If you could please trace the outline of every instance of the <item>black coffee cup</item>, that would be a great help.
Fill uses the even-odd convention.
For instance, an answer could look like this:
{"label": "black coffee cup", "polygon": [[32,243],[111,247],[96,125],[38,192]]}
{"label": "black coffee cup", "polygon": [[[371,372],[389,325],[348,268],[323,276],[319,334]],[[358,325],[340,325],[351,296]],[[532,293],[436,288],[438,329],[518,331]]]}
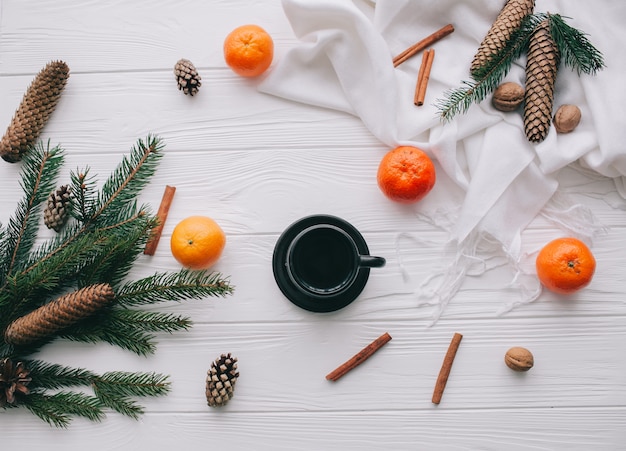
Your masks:
{"label": "black coffee cup", "polygon": [[303,218],[286,229],[278,240],[274,253],[273,264],[275,278],[284,295],[296,305],[311,311],[322,312],[334,311],[352,302],[362,291],[369,276],[369,269],[385,266],[385,259],[381,257],[371,256],[362,235],[349,223],[338,217],[326,215],[316,215]]}

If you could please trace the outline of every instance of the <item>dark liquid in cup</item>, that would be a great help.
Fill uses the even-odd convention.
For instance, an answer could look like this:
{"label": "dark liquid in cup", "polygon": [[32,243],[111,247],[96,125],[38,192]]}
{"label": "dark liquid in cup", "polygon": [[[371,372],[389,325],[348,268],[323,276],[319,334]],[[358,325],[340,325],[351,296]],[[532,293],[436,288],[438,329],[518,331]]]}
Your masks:
{"label": "dark liquid in cup", "polygon": [[349,238],[339,231],[329,228],[318,228],[309,231],[299,239],[292,251],[292,269],[295,277],[310,289],[329,292],[340,288],[353,277],[355,269],[355,254],[353,246]]}

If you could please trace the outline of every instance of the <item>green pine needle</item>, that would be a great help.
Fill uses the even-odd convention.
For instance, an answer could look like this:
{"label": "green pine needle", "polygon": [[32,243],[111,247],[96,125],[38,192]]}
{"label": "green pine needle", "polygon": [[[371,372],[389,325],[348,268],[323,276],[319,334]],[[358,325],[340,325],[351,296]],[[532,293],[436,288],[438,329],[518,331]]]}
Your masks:
{"label": "green pine needle", "polygon": [[18,204],[15,215],[10,218],[0,248],[0,283],[4,286],[6,279],[29,253],[35,242],[40,223],[39,213],[41,204],[45,202],[51,191],[55,189],[55,185],[63,160],[63,153],[61,148],[57,146],[51,149],[49,141],[46,147],[41,142],[25,154],[21,177],[21,183],[25,196]]}
{"label": "green pine needle", "polygon": [[27,409],[46,422],[53,426],[66,428],[69,425],[73,416],[82,417],[94,421],[101,421],[104,417],[104,412],[102,409],[102,403],[97,398],[78,392],[60,392],[49,395],[42,393],[36,392],[25,396],[23,402]]}
{"label": "green pine needle", "polygon": [[136,373],[112,372],[110,373],[105,373],[102,377],[95,379],[93,385],[96,396],[103,405],[112,409],[124,415],[137,419],[144,411],[142,407],[134,401],[131,400],[132,397],[162,396],[168,393],[171,388],[166,376],[153,373]]}
{"label": "green pine needle", "polygon": [[119,304],[126,306],[142,305],[168,301],[180,301],[194,298],[223,296],[231,294],[235,288],[221,274],[204,271],[192,271],[183,269],[176,273],[157,273],[151,276],[135,281],[126,283],[117,290],[116,299]]}
{"label": "green pine needle", "polygon": [[85,386],[89,386],[94,378],[97,377],[94,373],[83,369],[64,366],[57,364],[53,364],[38,360],[24,361],[31,372],[31,383],[28,385],[32,388],[55,389],[70,387]]}
{"label": "green pine needle", "polygon": [[550,32],[559,50],[565,65],[577,71],[578,74],[584,73],[593,75],[604,67],[603,55],[599,50],[594,47],[588,39],[586,34],[568,25],[565,21],[563,17],[557,14],[548,15],[550,22]]}

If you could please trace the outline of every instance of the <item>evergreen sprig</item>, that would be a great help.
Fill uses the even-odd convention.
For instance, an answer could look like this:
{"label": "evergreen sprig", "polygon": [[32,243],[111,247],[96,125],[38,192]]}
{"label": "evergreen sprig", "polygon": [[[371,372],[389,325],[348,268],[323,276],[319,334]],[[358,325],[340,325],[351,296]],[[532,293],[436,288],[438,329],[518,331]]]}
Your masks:
{"label": "evergreen sprig", "polygon": [[[55,186],[63,161],[63,149],[37,144],[25,155],[21,176],[24,196],[6,227],[0,226],[0,356],[25,362],[30,374],[29,394],[17,396],[17,405],[7,404],[6,409],[22,405],[35,415],[54,426],[66,427],[75,416],[100,422],[108,408],[136,419],[144,410],[134,398],[165,395],[169,389],[167,376],[151,373],[110,372],[100,375],[85,370],[27,358],[56,339],[61,338],[87,343],[105,342],[140,355],[149,355],[156,351],[156,333],[173,333],[191,328],[191,320],[185,316],[140,309],[155,303],[226,296],[234,291],[227,278],[218,273],[182,269],[173,273],[159,273],[133,281],[127,280],[133,265],[140,256],[157,222],[148,205],[138,205],[137,197],[155,172],[164,147],[159,137],[150,135],[139,141],[100,187],[88,168],[70,173],[72,200],[70,204],[70,220],[58,234],[39,243],[38,233],[42,219],[41,206]],[[65,292],[107,282],[116,294],[111,304],[38,342],[15,347],[4,340],[4,332],[12,321],[29,313]],[[83,393],[88,387],[93,390],[94,396]]]}
{"label": "evergreen sprig", "polygon": [[445,98],[440,100],[436,104],[441,119],[445,122],[450,121],[455,115],[466,113],[472,104],[482,102],[501,82],[508,73],[512,64],[526,51],[531,36],[540,19],[535,15],[529,15],[524,18],[520,27],[512,33],[508,42],[488,63],[474,72],[471,81],[462,81],[462,86],[444,93]]}
{"label": "evergreen sprig", "polygon": [[156,302],[177,301],[211,296],[216,297],[231,294],[234,288],[221,274],[207,271],[192,271],[183,269],[176,273],[156,273],[149,277],[126,283],[117,290],[116,300],[120,305],[129,306],[152,304]]}
{"label": "evergreen sprig", "polygon": [[535,29],[543,20],[548,19],[550,23],[550,32],[562,57],[565,65],[580,73],[593,74],[605,66],[601,52],[591,44],[584,33],[568,25],[562,16],[557,14],[535,13],[525,17],[520,27],[512,33],[504,48],[485,65],[471,74],[471,80],[461,82],[461,87],[446,91],[443,98],[438,100],[436,104],[440,118],[443,122],[450,122],[456,115],[466,113],[474,103],[480,103],[497,88],[509,71],[513,63],[527,51],[530,39]]}
{"label": "evergreen sprig", "polygon": [[546,14],[550,22],[550,32],[560,53],[565,65],[573,69],[579,74],[583,73],[593,75],[604,67],[604,62],[602,53],[592,45],[586,34],[572,27],[565,22],[564,17],[558,14]]}
{"label": "evergreen sprig", "polygon": [[63,160],[63,153],[61,148],[57,146],[51,149],[49,141],[45,147],[42,143],[37,143],[34,149],[26,154],[23,160],[24,164],[21,185],[24,192],[24,198],[18,202],[15,214],[9,219],[8,226],[3,231],[3,237],[0,247],[0,283],[5,286],[7,278],[13,273],[15,268],[23,259],[27,257],[35,242],[40,223],[39,212],[41,205],[55,187],[54,183],[59,173]]}

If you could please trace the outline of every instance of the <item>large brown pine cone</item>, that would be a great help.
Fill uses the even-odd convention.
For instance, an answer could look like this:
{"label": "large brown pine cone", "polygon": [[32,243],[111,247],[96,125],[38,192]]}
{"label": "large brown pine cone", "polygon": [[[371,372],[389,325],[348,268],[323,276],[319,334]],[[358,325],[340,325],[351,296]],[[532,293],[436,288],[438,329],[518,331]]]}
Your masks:
{"label": "large brown pine cone", "polygon": [[27,149],[34,144],[55,108],[69,77],[69,68],[64,61],[54,61],[47,64],[37,75],[27,90],[5,134],[0,142],[0,157],[9,162],[18,162]]}
{"label": "large brown pine cone", "polygon": [[23,346],[32,344],[51,336],[64,329],[91,315],[112,301],[115,296],[112,288],[108,283],[87,286],[62,296],[48,303],[26,315],[13,321],[7,328],[5,332],[5,341],[9,344],[16,346]]}
{"label": "large brown pine cone", "polygon": [[508,0],[505,4],[488,32],[481,43],[470,67],[470,72],[473,76],[480,69],[490,62],[495,55],[505,47],[514,31],[520,27],[523,20],[526,16],[532,14],[534,9],[535,0]]}
{"label": "large brown pine cone", "polygon": [[545,19],[537,26],[530,40],[526,68],[526,79],[524,115],[525,132],[528,140],[535,143],[543,141],[549,132],[551,122],[554,99],[554,86],[560,61],[560,54],[550,32],[549,19]]}

